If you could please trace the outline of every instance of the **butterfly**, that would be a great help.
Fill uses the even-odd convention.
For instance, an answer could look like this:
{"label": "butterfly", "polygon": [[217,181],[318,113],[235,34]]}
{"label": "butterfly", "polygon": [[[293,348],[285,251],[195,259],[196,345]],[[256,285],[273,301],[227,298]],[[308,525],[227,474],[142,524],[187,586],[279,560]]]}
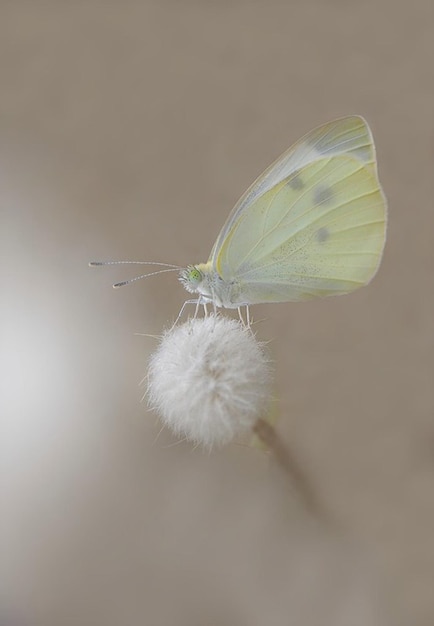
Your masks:
{"label": "butterfly", "polygon": [[[192,265],[180,270],[179,278],[186,290],[197,295],[199,304],[211,303],[214,307],[237,308],[259,303],[301,301],[319,297],[349,293],[370,282],[379,267],[385,242],[387,202],[378,178],[375,148],[371,131],[366,121],[360,116],[348,116],[325,124],[307,134],[285,152],[257,178],[236,204],[226,221],[213,247],[207,262]],[[167,264],[165,271],[179,270],[177,266]],[[133,281],[125,281],[114,286],[126,284]]]}

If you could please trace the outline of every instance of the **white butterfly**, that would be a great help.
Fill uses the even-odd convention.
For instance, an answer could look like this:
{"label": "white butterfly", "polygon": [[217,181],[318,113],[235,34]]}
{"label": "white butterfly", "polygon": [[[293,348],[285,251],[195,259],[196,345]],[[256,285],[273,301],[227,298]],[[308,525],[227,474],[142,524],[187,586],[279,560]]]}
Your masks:
{"label": "white butterfly", "polygon": [[180,278],[187,291],[198,293],[202,301],[229,308],[258,303],[308,300],[315,297],[348,293],[368,283],[377,271],[384,247],[386,223],[386,200],[378,180],[374,143],[368,125],[362,117],[352,116],[333,121],[310,132],[288,150],[257,179],[237,203],[217,238],[207,263],[190,266],[181,272]]}
{"label": "white butterfly", "polygon": [[[335,120],[310,132],[290,148],[255,181],[236,204],[217,238],[207,262],[190,266],[180,271],[180,281],[189,292],[198,294],[198,303],[211,303],[216,307],[237,308],[246,305],[269,302],[300,301],[323,296],[348,293],[368,283],[377,271],[384,247],[386,226],[386,201],[378,179],[375,149],[371,132],[365,120],[357,115]],[[176,266],[168,265],[166,271],[178,270]]]}

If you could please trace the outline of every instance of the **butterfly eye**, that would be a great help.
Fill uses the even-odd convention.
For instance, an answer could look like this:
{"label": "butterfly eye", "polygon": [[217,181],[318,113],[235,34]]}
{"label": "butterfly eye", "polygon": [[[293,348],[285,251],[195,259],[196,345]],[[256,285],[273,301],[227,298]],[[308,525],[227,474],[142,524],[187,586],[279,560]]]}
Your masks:
{"label": "butterfly eye", "polygon": [[179,279],[185,288],[192,293],[196,291],[198,286],[203,280],[204,276],[202,272],[195,266],[189,266],[185,269],[181,270],[179,277]]}
{"label": "butterfly eye", "polygon": [[195,267],[191,267],[188,271],[188,278],[189,282],[196,285],[197,284],[201,282],[203,278],[202,272]]}

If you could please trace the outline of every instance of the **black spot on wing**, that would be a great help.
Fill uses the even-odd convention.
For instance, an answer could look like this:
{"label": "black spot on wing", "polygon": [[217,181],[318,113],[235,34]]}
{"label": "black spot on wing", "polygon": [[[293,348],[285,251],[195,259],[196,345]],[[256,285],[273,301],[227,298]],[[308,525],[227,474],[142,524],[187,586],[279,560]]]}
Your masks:
{"label": "black spot on wing", "polygon": [[313,196],[314,204],[317,205],[322,204],[327,205],[332,201],[334,193],[331,187],[326,185],[318,185],[313,192]]}
{"label": "black spot on wing", "polygon": [[294,172],[287,180],[287,184],[292,190],[296,191],[300,190],[304,188],[304,183],[299,173],[298,172]]}
{"label": "black spot on wing", "polygon": [[318,230],[316,234],[317,240],[320,243],[324,243],[329,239],[330,235],[330,234],[327,228],[322,227]]}

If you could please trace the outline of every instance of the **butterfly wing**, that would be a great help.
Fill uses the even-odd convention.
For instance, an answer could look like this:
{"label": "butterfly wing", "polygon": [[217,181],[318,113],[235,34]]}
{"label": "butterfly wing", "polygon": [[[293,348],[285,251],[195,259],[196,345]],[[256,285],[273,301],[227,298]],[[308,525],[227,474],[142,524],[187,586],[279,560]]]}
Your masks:
{"label": "butterfly wing", "polygon": [[[224,238],[215,251],[215,268],[223,280],[239,284],[239,301],[247,304],[269,302],[306,300],[314,297],[347,293],[369,282],[378,268],[385,240],[386,212],[386,201],[377,178],[375,164],[367,155],[365,160],[353,154],[353,148],[348,154],[333,150],[333,143],[329,135],[327,151],[308,161],[254,199],[234,216]],[[363,147],[362,155],[374,154],[372,142],[369,147]],[[321,145],[326,145],[326,132],[321,132]]]}
{"label": "butterfly wing", "polygon": [[277,184],[292,175],[294,176],[301,168],[321,158],[342,155],[349,155],[358,160],[376,175],[375,149],[371,132],[365,120],[359,116],[349,116],[332,121],[313,130],[304,136],[284,153],[257,178],[236,204],[225,223],[213,247],[209,260],[215,264],[220,249],[233,224],[244,210],[250,206],[260,197]]}

